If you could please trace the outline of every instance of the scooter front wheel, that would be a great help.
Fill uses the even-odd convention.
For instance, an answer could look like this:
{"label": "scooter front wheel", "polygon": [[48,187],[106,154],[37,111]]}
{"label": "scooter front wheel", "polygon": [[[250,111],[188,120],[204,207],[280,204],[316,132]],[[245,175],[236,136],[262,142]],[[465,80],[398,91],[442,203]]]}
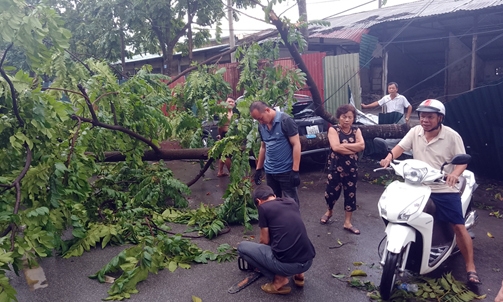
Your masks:
{"label": "scooter front wheel", "polygon": [[387,251],[386,260],[383,269],[383,273],[381,279],[379,290],[380,290],[381,298],[384,300],[389,300],[394,287],[395,282],[397,273],[397,266],[400,254]]}

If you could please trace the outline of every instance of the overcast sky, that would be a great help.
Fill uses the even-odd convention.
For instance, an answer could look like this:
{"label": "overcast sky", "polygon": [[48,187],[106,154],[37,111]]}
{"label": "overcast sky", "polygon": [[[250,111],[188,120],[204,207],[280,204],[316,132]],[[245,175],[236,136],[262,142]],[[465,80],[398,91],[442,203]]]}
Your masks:
{"label": "overcast sky", "polygon": [[[355,7],[370,1],[371,0],[307,0],[307,11],[309,20],[319,20]],[[234,22],[235,35],[254,33],[261,30],[274,27],[263,22],[241,15],[239,22]],[[295,5],[297,0],[287,0],[280,4],[275,5],[273,9],[278,14],[283,13],[286,9],[290,8],[284,15],[293,21],[298,19],[298,7]],[[371,3],[357,8],[342,14],[350,14],[363,11],[373,10],[378,8],[378,2],[376,0]],[[264,13],[261,8],[257,8],[244,11],[245,14],[264,20]],[[385,7],[416,1],[419,0],[387,0]],[[222,19],[222,27],[223,31],[222,36],[228,36],[228,31],[229,25],[227,19]],[[261,2],[266,4],[266,1]],[[225,2],[226,0],[221,0]]]}

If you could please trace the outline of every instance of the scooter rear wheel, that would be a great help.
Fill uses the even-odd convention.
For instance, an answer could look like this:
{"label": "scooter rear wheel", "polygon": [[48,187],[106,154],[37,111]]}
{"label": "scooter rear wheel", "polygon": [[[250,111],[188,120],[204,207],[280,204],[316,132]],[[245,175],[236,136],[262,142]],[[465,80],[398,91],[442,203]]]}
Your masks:
{"label": "scooter rear wheel", "polygon": [[386,260],[383,269],[383,273],[381,279],[379,290],[380,290],[381,298],[388,301],[394,288],[397,272],[397,266],[400,254],[394,253],[388,251],[386,256]]}

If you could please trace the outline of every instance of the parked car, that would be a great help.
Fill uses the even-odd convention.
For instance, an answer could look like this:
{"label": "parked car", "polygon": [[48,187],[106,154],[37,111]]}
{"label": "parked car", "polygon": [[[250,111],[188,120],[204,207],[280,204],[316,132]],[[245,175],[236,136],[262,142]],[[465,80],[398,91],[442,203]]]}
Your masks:
{"label": "parked car", "polygon": [[[328,123],[322,118],[315,113],[315,105],[311,97],[309,96],[298,94],[293,94],[296,101],[292,106],[292,110],[291,114],[295,122],[298,126],[299,136],[314,135],[328,131]],[[207,121],[203,123],[203,145],[207,146],[208,137],[211,136],[213,140],[217,140],[218,132],[218,119],[211,121]],[[315,161],[324,163],[327,159],[329,148],[323,148],[305,151],[301,152],[301,156],[308,155]],[[237,104],[243,97],[240,97],[236,101]]]}

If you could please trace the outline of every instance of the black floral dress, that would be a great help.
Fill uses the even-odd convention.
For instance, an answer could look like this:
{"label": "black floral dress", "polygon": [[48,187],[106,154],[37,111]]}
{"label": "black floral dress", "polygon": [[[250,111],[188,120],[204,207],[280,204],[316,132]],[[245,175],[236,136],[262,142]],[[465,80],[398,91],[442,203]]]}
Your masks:
{"label": "black floral dress", "polygon": [[[327,177],[327,184],[325,192],[325,200],[330,210],[332,210],[336,201],[337,201],[341,194],[342,190],[344,190],[344,209],[348,212],[356,211],[356,194],[358,170],[357,162],[358,158],[357,154],[345,155],[337,153],[332,150],[328,158],[328,164],[330,171]],[[341,144],[346,143],[355,143],[357,128],[352,126],[349,133],[344,133],[338,124],[332,127],[337,131]]]}

